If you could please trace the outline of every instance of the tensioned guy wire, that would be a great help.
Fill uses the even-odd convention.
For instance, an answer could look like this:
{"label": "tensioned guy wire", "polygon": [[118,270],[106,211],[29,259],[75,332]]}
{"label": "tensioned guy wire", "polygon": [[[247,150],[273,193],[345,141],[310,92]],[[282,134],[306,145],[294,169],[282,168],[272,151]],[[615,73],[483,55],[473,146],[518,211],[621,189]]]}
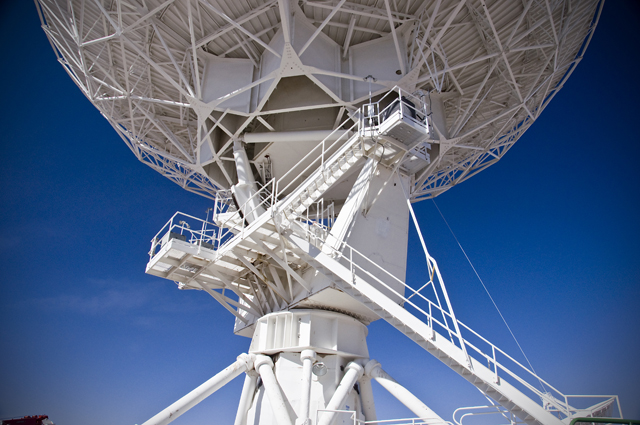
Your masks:
{"label": "tensioned guy wire", "polygon": [[432,199],[433,203],[461,250],[490,299],[515,342],[525,359],[531,370],[538,380],[542,388],[543,392],[545,391],[544,384],[538,376],[520,344],[497,305],[471,261],[458,239],[433,198]]}

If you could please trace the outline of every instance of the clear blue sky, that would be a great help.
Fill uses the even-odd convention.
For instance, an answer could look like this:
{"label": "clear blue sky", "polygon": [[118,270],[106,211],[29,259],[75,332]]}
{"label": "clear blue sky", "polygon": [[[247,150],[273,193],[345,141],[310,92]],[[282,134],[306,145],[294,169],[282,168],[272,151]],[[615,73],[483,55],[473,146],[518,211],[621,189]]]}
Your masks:
{"label": "clear blue sky", "polygon": [[[210,202],[186,192],[137,161],[95,108],[87,101],[58,64],[42,30],[32,2],[22,0],[0,2],[0,38],[3,43],[0,190],[0,418],[47,413],[57,425],[101,425],[141,423],[233,361],[236,355],[248,349],[249,339],[232,335],[232,316],[202,292],[180,292],[173,283],[143,274],[151,238],[176,210],[202,216]],[[506,317],[538,374],[567,394],[620,394],[624,416],[640,419],[640,172],[639,98],[640,2],[611,0],[605,6],[600,25],[582,63],[550,106],[501,162],[438,198],[437,202]],[[369,351],[392,375],[448,420],[463,396],[477,397],[475,389],[385,323],[375,323],[370,330]],[[415,205],[431,252],[439,262],[458,317],[517,357],[518,351],[431,201]],[[234,415],[241,385],[239,380],[175,423],[231,423]],[[410,415],[378,393],[380,416],[399,417]],[[415,237],[410,244],[412,255],[422,255]],[[416,278],[418,272],[410,266],[409,279]]]}

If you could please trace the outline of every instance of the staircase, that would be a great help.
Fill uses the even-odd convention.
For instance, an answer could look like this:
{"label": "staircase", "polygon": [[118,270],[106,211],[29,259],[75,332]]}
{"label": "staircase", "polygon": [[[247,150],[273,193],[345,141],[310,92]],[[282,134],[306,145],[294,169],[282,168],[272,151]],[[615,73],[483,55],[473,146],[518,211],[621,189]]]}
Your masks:
{"label": "staircase", "polygon": [[472,357],[467,356],[464,350],[429,326],[430,321],[424,322],[382,293],[355,273],[353,263],[351,270],[298,235],[292,234],[287,237],[298,253],[306,262],[332,280],[337,287],[365,305],[393,326],[470,382],[484,393],[503,406],[527,424],[534,425],[562,425],[563,422],[519,390],[502,379],[496,379],[496,373]]}
{"label": "staircase", "polygon": [[[301,285],[308,295],[311,287],[300,275],[309,265],[326,276],[334,285],[396,328],[528,425],[562,425],[578,412],[568,404],[568,398],[545,382],[546,389],[536,389],[539,378],[479,335],[460,323],[465,329],[488,344],[492,355],[487,354],[463,337],[460,331],[451,329],[445,316],[450,314],[431,303],[426,311],[416,306],[411,299],[396,293],[391,296],[380,291],[388,285],[363,268],[368,259],[354,260],[354,249],[347,245],[328,254],[322,252],[323,238],[313,231],[317,223],[309,223],[303,216],[308,209],[365,156],[365,142],[360,131],[356,131],[342,145],[336,144],[326,147],[322,142],[277,182],[272,181],[255,195],[263,199],[260,205],[267,211],[249,224],[237,213],[226,213],[223,222],[215,221],[219,229],[215,243],[202,243],[204,236],[191,231],[191,239],[171,238],[179,228],[181,236],[185,228],[173,224],[174,216],[168,224],[167,234],[160,237],[163,228],[153,240],[147,273],[174,280],[178,277],[182,287],[205,290],[248,327],[262,315],[272,311],[283,310],[295,305],[293,285]],[[497,351],[517,365],[515,373],[495,358]],[[213,290],[225,289],[233,291],[237,296],[237,301]],[[275,275],[273,266],[277,266],[286,272],[286,282]],[[295,188],[284,199],[277,201],[279,194],[286,193],[291,186]],[[432,312],[432,306],[445,319],[440,323]],[[224,232],[233,233],[232,238],[220,237]],[[409,306],[419,313],[419,317],[408,310]],[[553,391],[559,399],[545,391]],[[287,174],[291,180],[285,185]],[[514,384],[505,381],[504,376]]]}
{"label": "staircase", "polygon": [[363,150],[360,136],[356,133],[351,136],[338,151],[322,164],[297,188],[281,202],[277,205],[277,212],[282,215],[283,220],[282,225],[286,227],[294,220],[300,216],[349,170],[354,166],[363,155]]}

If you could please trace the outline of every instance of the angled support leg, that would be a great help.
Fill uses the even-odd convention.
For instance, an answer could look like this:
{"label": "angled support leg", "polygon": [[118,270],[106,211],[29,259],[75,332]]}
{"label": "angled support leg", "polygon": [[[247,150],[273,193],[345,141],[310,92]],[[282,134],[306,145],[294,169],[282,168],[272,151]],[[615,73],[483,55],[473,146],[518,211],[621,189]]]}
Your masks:
{"label": "angled support leg", "polygon": [[327,412],[322,415],[318,421],[318,425],[332,425],[337,418],[335,411],[340,410],[344,404],[352,390],[355,384],[362,376],[364,372],[364,368],[360,365],[354,362],[350,362],[346,367],[345,373],[343,377],[326,407]]}
{"label": "angled support leg", "polygon": [[270,357],[263,355],[256,355],[255,366],[261,378],[272,409],[276,418],[278,425],[293,425],[287,406],[283,398],[281,389],[273,371],[274,363]]}
{"label": "angled support leg", "polygon": [[432,425],[445,425],[448,423],[444,420],[414,395],[402,386],[383,370],[377,361],[371,360],[365,365],[365,374],[375,380],[397,399],[416,415],[423,420],[425,424]]}
{"label": "angled support leg", "polygon": [[168,424],[212,394],[242,373],[253,368],[253,363],[256,356],[248,354],[241,354],[234,363],[165,409],[144,423],[143,425],[164,425]]}
{"label": "angled support leg", "polygon": [[237,412],[235,420],[233,425],[241,425],[245,423],[247,412],[252,402],[256,387],[258,374],[255,370],[248,370],[246,373],[245,379]]}

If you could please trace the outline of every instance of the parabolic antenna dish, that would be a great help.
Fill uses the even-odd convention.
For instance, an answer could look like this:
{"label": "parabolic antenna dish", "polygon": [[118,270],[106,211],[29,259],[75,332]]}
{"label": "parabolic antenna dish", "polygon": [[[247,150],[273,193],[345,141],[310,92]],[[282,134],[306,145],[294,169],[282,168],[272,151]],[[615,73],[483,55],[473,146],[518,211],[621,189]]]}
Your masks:
{"label": "parabolic antenna dish", "polygon": [[247,152],[254,166],[268,161],[274,178],[280,177],[332,129],[346,128],[345,119],[354,118],[358,107],[369,100],[370,89],[374,98],[397,86],[423,100],[430,131],[429,143],[414,147],[397,167],[411,179],[411,200],[434,197],[498,161],[542,112],[580,60],[595,27],[603,2],[593,0],[575,2],[462,0],[413,1],[409,0],[312,0],[298,1],[200,0],[92,1],[36,0],[41,20],[62,65],[88,98],[99,109],[138,158],[184,188],[210,198],[237,182],[232,141],[243,139],[253,145]]}
{"label": "parabolic antenna dish", "polygon": [[[611,396],[593,406],[569,405],[568,398],[500,349],[457,320],[436,261],[428,253],[411,202],[436,196],[499,160],[535,120],[579,63],[602,10],[602,1],[374,0],[351,1],[229,0],[36,0],[43,26],[65,69],[139,159],[186,189],[216,200],[205,220],[177,212],[152,240],[146,272],[178,283],[181,289],[204,290],[235,317],[234,333],[253,338],[248,354],[143,424],[165,425],[237,376],[247,372],[235,424],[328,425],[377,421],[370,381],[376,380],[421,419],[417,423],[443,425],[445,421],[387,374],[369,354],[366,344],[366,325],[382,318],[496,402],[486,407],[515,424],[560,425],[580,416],[592,416],[610,410],[618,398]],[[406,282],[410,219],[420,238],[425,260],[424,282]]]}

